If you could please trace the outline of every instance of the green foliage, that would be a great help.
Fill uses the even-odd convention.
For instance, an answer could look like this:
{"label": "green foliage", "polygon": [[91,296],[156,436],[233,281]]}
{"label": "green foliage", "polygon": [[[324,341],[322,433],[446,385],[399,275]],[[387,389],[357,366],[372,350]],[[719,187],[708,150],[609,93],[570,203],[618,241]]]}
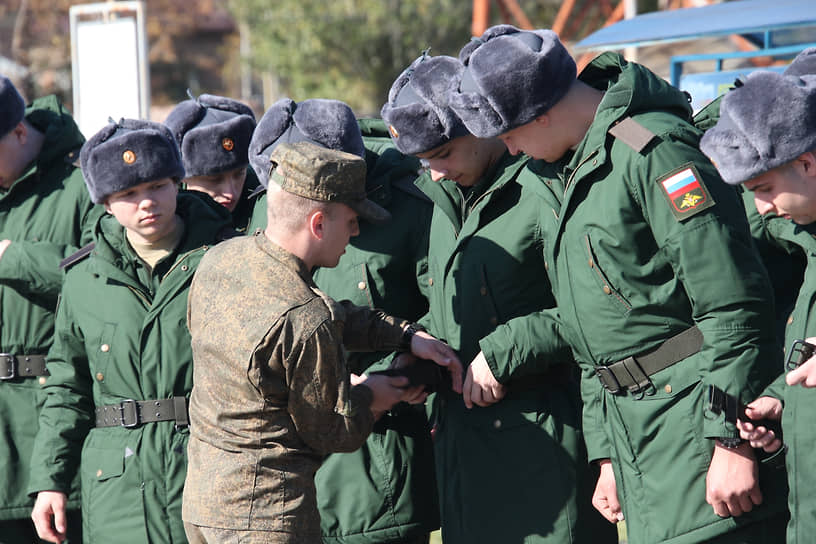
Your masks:
{"label": "green foliage", "polygon": [[426,48],[432,47],[432,54],[457,55],[459,50],[470,38],[471,13],[472,3],[465,0],[300,0],[230,0],[230,8],[237,21],[246,25],[251,34],[252,56],[248,60],[255,73],[269,72],[279,80],[281,93],[298,101],[313,97],[334,98],[348,102],[359,116],[377,114],[394,79]]}

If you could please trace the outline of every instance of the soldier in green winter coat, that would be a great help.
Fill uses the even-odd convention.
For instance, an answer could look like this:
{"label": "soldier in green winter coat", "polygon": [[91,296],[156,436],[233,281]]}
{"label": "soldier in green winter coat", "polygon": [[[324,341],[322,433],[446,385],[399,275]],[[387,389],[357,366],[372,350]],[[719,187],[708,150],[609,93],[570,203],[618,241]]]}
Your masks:
{"label": "soldier in green winter coat", "polygon": [[[774,316],[776,337],[781,349],[784,342],[788,318],[794,306],[804,275],[807,263],[805,252],[795,243],[789,241],[787,233],[795,227],[788,219],[781,218],[772,213],[759,214],[755,204],[753,194],[740,185],[733,186],[742,199],[752,237],[772,285],[775,312]],[[719,117],[722,95],[694,114],[693,120],[695,127],[705,131],[717,124]]]}
{"label": "soldier in green winter coat", "polygon": [[186,327],[187,295],[194,269],[207,249],[231,231],[229,213],[210,199],[191,194],[178,194],[177,182],[185,176],[178,148],[166,126],[145,121],[124,120],[107,125],[83,146],[81,154],[82,169],[91,197],[109,212],[95,223],[92,244],[68,266],[57,317],[54,344],[47,357],[50,377],[45,388],[46,397],[34,448],[28,491],[38,497],[32,514],[41,537],[56,542],[64,538],[66,527],[63,516],[64,496],[76,474],[80,473],[83,534],[84,542],[170,543],[186,541],[181,516],[182,489],[185,477],[188,434],[186,401],[192,386],[192,361],[190,337]]}
{"label": "soldier in green winter coat", "polygon": [[[281,99],[267,111],[259,124],[252,142],[250,159],[263,185],[268,186],[269,154],[282,141],[292,142],[304,139],[363,157],[367,163],[366,189],[368,198],[390,212],[392,218],[380,225],[360,220],[360,234],[352,238],[337,266],[332,268],[319,267],[313,274],[314,282],[332,298],[416,320],[427,312],[428,306],[424,291],[427,287],[427,251],[431,204],[413,184],[420,163],[395,149],[381,120],[369,119],[356,121],[352,111],[346,104],[335,100],[311,99],[296,103],[289,99]],[[439,519],[431,440],[426,416],[422,407],[402,403],[378,420],[371,435],[358,451],[330,454],[316,472],[315,481],[323,541],[329,543],[392,543],[427,542],[429,533],[439,527]],[[383,353],[348,353],[347,365],[355,373],[386,368],[392,359]],[[259,198],[251,230],[266,227],[265,194]]]}
{"label": "soldier in green winter coat", "polygon": [[[720,181],[714,167],[698,149],[701,132],[693,126],[686,96],[643,67],[610,53],[599,56],[576,78],[576,64],[551,30],[524,31],[506,24],[489,29],[459,53],[466,69],[450,96],[451,103],[470,130],[481,137],[499,136],[513,154],[520,151],[549,162],[541,166],[539,186],[557,186],[563,196],[560,209],[552,209],[543,250],[559,313],[542,313],[536,319],[503,327],[505,335],[521,327],[547,331],[557,326],[581,365],[584,432],[590,459],[602,468],[592,501],[610,522],[626,518],[629,543],[686,542],[780,542],[784,528],[784,474],[759,469],[753,448],[741,442],[735,425],[705,410],[709,385],[733,395],[751,399],[778,375],[778,352],[775,348],[771,289],[750,237],[744,209],[735,192]],[[516,345],[507,353],[518,364],[546,353]]]}
{"label": "soldier in green winter coat", "polygon": [[[795,306],[787,321],[785,344],[787,350],[793,350],[793,341],[807,339],[816,343],[814,324],[816,305],[816,241],[813,236],[816,232],[816,75],[783,75],[771,72],[755,72],[745,82],[723,96],[718,124],[705,133],[700,147],[715,163],[724,180],[731,185],[741,184],[753,194],[758,212],[764,216],[770,214],[780,217],[767,224],[770,234],[781,243],[792,243],[808,256],[808,264]],[[816,357],[796,369],[782,375],[754,401],[750,403],[747,412],[752,418],[781,420],[787,450],[786,459],[789,489],[788,505],[791,516],[787,532],[787,542],[791,544],[810,542],[816,529],[816,500],[812,492],[816,479],[813,471],[812,446],[815,437],[810,413],[816,400],[816,371]],[[780,437],[765,426],[743,425],[741,435],[755,446],[772,453],[781,449]]]}
{"label": "soldier in green winter coat", "polygon": [[[517,329],[512,336],[496,336],[498,328],[521,317],[554,306],[542,253],[546,224],[537,195],[520,183],[528,158],[511,156],[499,139],[480,140],[469,133],[447,104],[446,88],[462,70],[461,62],[451,57],[421,55],[397,78],[381,111],[397,148],[425,160],[430,170],[416,183],[434,202],[429,251],[430,312],[422,322],[432,334],[444,339],[456,350],[462,361],[469,361],[461,399],[449,391],[438,392],[433,404],[434,440],[442,522],[442,539],[448,544],[511,542],[544,543],[599,543],[616,541],[615,531],[590,505],[593,480],[583,444],[577,369],[567,347],[546,365],[536,359],[514,367],[507,351],[559,340]],[[557,207],[558,194],[550,192],[551,205]]]}
{"label": "soldier in green winter coat", "polygon": [[259,185],[254,173],[249,167],[248,148],[256,124],[254,114],[250,108],[241,102],[226,97],[204,94],[180,103],[171,111],[164,123],[170,128],[179,146],[186,176],[182,183],[185,189],[206,193],[231,213],[234,228],[240,232],[245,232],[251,217],[255,200],[252,195]]}
{"label": "soldier in green winter coat", "polygon": [[[44,397],[40,387],[48,380],[44,357],[52,343],[56,304],[62,281],[59,262],[83,244],[82,237],[94,209],[79,170],[74,165],[84,139],[71,117],[54,96],[37,99],[28,108],[9,80],[0,75],[0,353],[0,461],[4,469],[0,472],[0,544],[30,543],[36,540],[36,531],[29,517],[34,502],[26,492],[32,448],[37,430],[37,419]],[[78,486],[69,481],[64,489],[68,492],[67,508],[78,523]],[[79,524],[75,522],[70,541],[80,542]]]}

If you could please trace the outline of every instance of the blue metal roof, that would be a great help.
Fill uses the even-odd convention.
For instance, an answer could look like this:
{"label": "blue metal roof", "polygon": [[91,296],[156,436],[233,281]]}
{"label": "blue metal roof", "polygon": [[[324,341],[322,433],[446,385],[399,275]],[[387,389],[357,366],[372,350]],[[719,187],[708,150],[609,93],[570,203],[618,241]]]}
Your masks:
{"label": "blue metal roof", "polygon": [[662,11],[644,14],[622,21],[599,30],[574,45],[575,50],[605,50],[722,35],[759,33],[808,26],[816,25],[816,2],[812,0],[737,0],[701,7]]}

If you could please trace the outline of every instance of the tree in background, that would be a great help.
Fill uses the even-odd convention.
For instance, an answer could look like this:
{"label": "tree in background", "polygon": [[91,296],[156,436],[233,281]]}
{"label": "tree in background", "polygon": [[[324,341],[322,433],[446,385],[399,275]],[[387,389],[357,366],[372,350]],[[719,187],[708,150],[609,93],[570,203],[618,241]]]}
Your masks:
{"label": "tree in background", "polygon": [[[433,55],[446,54],[454,56],[470,38],[472,3],[468,0],[336,0],[330,3],[323,0],[230,0],[230,9],[244,32],[250,35],[251,53],[245,60],[256,74],[267,73],[276,82],[277,90],[267,94],[267,102],[281,96],[289,96],[297,101],[317,97],[338,99],[347,102],[359,116],[377,115],[391,85],[400,72],[425,49],[430,47]],[[534,24],[548,25],[555,11],[554,5],[540,2],[521,2]]]}

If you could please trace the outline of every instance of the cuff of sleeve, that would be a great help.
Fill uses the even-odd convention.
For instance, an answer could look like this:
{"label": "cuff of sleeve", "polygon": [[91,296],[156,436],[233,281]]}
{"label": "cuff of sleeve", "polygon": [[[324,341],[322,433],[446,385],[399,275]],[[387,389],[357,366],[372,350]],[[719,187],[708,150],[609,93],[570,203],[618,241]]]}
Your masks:
{"label": "cuff of sleeve", "polygon": [[36,476],[32,474],[27,489],[27,495],[36,498],[37,494],[42,491],[51,491],[62,492],[68,494],[70,491],[70,485],[63,485],[51,477],[39,475]]}
{"label": "cuff of sleeve", "polygon": [[[509,350],[501,348],[507,344],[500,341],[496,336],[501,336],[500,328],[498,328],[479,341],[479,346],[494,377],[500,384],[505,384],[510,380],[512,372],[510,362],[512,354],[512,343]],[[498,361],[502,361],[504,364],[500,366]]]}
{"label": "cuff of sleeve", "polygon": [[366,410],[370,411],[370,407],[373,401],[373,391],[367,386],[363,384],[359,384],[352,387],[349,393],[349,402],[351,406],[351,410],[352,414],[356,414],[361,410]]}
{"label": "cuff of sleeve", "polygon": [[788,386],[785,380],[786,373],[783,373],[770,384],[766,388],[759,396],[768,396],[780,400],[784,407],[784,396],[786,389]]}
{"label": "cuff of sleeve", "polygon": [[603,429],[584,429],[584,438],[587,449],[587,455],[588,461],[592,462],[612,457],[611,452],[611,448],[605,435]]}

